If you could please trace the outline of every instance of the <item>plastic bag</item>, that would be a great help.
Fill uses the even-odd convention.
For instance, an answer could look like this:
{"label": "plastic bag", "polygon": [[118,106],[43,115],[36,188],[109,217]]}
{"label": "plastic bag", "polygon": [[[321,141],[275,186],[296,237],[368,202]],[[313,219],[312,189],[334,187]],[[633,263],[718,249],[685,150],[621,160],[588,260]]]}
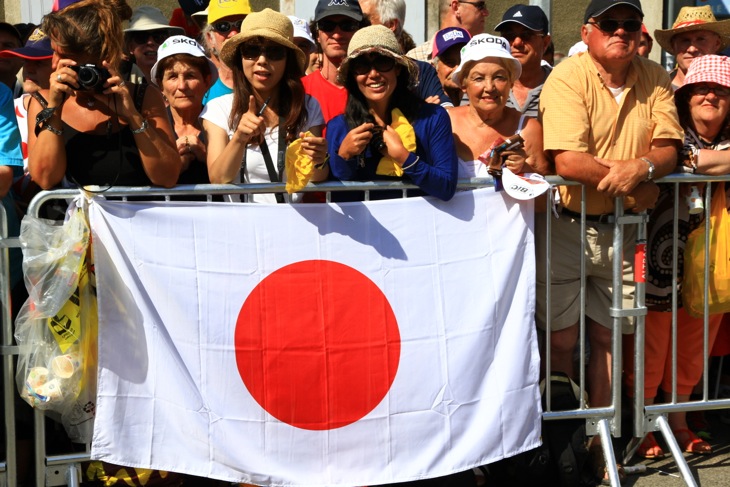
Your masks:
{"label": "plastic bag", "polygon": [[22,223],[20,240],[24,251],[23,266],[29,297],[21,309],[17,318],[15,336],[20,348],[16,378],[17,386],[21,397],[33,407],[48,412],[50,416],[63,424],[72,441],[90,442],[95,411],[97,319],[95,284],[89,244],[89,229],[85,211],[73,203],[63,224],[27,216]]}
{"label": "plastic bag", "polygon": [[[730,216],[726,210],[725,182],[719,182],[712,198],[712,204],[710,217],[709,270],[709,285],[707,297],[710,314],[730,312]],[[684,258],[685,268],[682,290],[682,302],[689,314],[695,317],[700,317],[704,315],[705,245],[705,224],[690,233],[686,242]]]}

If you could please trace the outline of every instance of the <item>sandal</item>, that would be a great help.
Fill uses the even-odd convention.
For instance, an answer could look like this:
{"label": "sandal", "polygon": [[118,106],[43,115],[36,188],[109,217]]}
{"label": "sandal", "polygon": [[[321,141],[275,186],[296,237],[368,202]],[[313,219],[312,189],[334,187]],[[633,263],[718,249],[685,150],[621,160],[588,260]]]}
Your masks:
{"label": "sandal", "polygon": [[649,432],[641,443],[636,451],[636,454],[643,458],[648,459],[655,459],[664,458],[664,453],[662,449],[657,442],[653,433],[654,432]]}
{"label": "sandal", "polygon": [[684,428],[682,429],[674,430],[673,432],[680,448],[685,452],[704,455],[708,455],[712,453],[712,448],[710,444],[698,437],[689,429]]}

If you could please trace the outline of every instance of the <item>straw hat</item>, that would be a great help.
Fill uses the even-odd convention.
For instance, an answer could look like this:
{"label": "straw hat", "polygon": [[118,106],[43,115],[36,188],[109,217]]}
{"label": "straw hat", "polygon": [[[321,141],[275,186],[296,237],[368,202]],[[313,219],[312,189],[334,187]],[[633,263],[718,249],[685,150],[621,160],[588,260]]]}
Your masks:
{"label": "straw hat", "polygon": [[677,89],[677,93],[681,93],[689,86],[693,84],[704,83],[714,83],[730,89],[730,60],[727,56],[715,55],[704,55],[694,59],[689,66],[684,83],[681,87]]}
{"label": "straw hat", "polygon": [[654,36],[658,44],[666,51],[671,54],[675,54],[671,44],[671,39],[676,35],[684,32],[704,30],[713,32],[719,35],[721,39],[721,46],[719,52],[730,46],[730,20],[717,21],[713,13],[710,5],[705,5],[700,7],[682,7],[671,29],[659,30],[655,30]]}
{"label": "straw hat", "polygon": [[129,27],[123,32],[132,32],[156,30],[168,30],[168,35],[185,34],[184,28],[169,25],[168,21],[162,12],[157,8],[149,6],[141,6],[134,11],[129,23]]}
{"label": "straw hat", "polygon": [[248,40],[260,37],[291,49],[296,55],[299,66],[303,73],[307,64],[306,55],[293,42],[293,26],[288,17],[267,7],[262,11],[249,14],[242,22],[240,33],[231,38],[224,43],[219,56],[227,66],[231,67],[241,62],[237,52],[239,45]]}
{"label": "straw hat", "polygon": [[400,46],[394,33],[388,28],[382,25],[373,25],[358,30],[352,37],[348,46],[348,54],[341,64],[338,71],[338,79],[340,84],[344,85],[347,78],[349,66],[351,61],[361,55],[373,52],[393,58],[401,65],[407,69],[409,74],[409,87],[414,88],[418,83],[418,67],[414,61],[403,55]]}

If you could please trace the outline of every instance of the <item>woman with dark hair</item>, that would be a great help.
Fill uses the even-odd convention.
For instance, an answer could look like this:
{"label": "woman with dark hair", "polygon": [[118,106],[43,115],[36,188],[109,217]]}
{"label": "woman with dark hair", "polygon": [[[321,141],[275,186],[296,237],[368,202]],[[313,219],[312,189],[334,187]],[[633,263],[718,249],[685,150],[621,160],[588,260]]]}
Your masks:
{"label": "woman with dark hair", "polygon": [[[397,39],[391,30],[381,24],[362,28],[354,34],[349,44],[347,57],[341,65],[339,76],[349,95],[344,114],[334,118],[326,125],[332,175],[335,179],[368,181],[378,179],[389,179],[410,181],[420,187],[423,192],[447,200],[454,196],[457,179],[457,159],[448,114],[442,107],[424,102],[412,91],[418,80],[418,68],[413,61],[402,55]],[[392,196],[382,194],[374,193],[375,198]]]}
{"label": "woman with dark hair", "polygon": [[[326,144],[321,135],[324,122],[319,105],[315,99],[305,94],[301,80],[306,64],[306,56],[293,42],[293,27],[291,21],[284,15],[267,8],[262,11],[249,14],[243,21],[240,33],[226,41],[220,53],[221,60],[233,71],[234,93],[210,100],[202,112],[203,129],[208,141],[208,166],[211,183],[256,183],[281,181],[284,177],[286,147],[298,138],[302,138],[301,151],[313,159],[315,169],[311,181],[319,181],[328,177],[325,164]],[[276,202],[275,195],[250,195],[249,201],[264,202]]]}
{"label": "woman with dark hair", "polygon": [[130,18],[132,12],[125,0],[83,0],[44,17],[42,29],[49,36],[54,53],[52,63],[55,70],[50,76],[50,89],[40,91],[42,98],[32,100],[28,110],[29,133],[29,169],[32,177],[42,188],[52,188],[66,178],[76,185],[120,185],[133,186],[156,185],[170,187],[176,183],[180,172],[181,163],[173,142],[172,133],[161,93],[155,89],[145,90],[146,85],[127,83],[118,75],[123,53],[122,21]]}
{"label": "woman with dark hair", "polygon": [[[644,396],[646,404],[653,404],[660,388],[667,401],[672,395],[672,328],[673,262],[672,241],[677,241],[678,287],[676,322],[677,326],[676,390],[678,402],[687,402],[693,389],[703,374],[704,317],[693,317],[682,305],[681,295],[686,242],[688,234],[700,225],[704,225],[702,213],[693,215],[682,197],[677,214],[674,209],[675,184],[663,184],[656,204],[650,215],[647,244],[647,275],[646,304],[649,309],[646,320]],[[680,155],[680,168],[687,173],[717,176],[730,174],[730,58],[717,55],[705,55],[696,58],[689,66],[684,83],[674,94],[680,122],[685,132],[684,148]],[[668,414],[668,421],[680,448],[685,452],[697,454],[711,454],[712,446],[692,432],[687,422],[687,412],[681,411]],[[650,431],[637,450],[638,455],[645,458],[662,458],[664,452]],[[723,315],[711,314],[708,318],[708,349],[712,349]],[[624,366],[629,393],[633,393],[634,382],[633,364],[629,363]],[[629,360],[633,357],[634,343],[632,339],[625,342],[624,357]],[[683,184],[678,186],[682,195],[690,194],[690,185]],[[678,219],[678,235],[674,233],[674,218]],[[714,185],[707,184],[704,191],[714,190]]]}
{"label": "woman with dark hair", "polygon": [[206,142],[199,119],[203,107],[202,101],[205,94],[217,77],[217,71],[212,62],[206,57],[201,45],[193,39],[183,35],[169,37],[158,49],[158,60],[151,69],[152,82],[159,87],[168,104],[168,113],[176,142],[177,150],[182,162],[182,172],[178,184],[209,184]]}

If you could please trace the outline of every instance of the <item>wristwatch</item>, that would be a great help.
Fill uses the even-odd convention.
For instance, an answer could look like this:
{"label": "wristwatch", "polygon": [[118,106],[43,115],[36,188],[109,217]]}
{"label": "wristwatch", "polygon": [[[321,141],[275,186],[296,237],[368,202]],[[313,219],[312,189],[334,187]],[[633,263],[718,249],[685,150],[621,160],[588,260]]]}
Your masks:
{"label": "wristwatch", "polygon": [[652,181],[654,176],[655,168],[655,166],[653,162],[647,158],[642,156],[641,160],[645,161],[648,165],[648,173],[646,178],[645,181]]}

